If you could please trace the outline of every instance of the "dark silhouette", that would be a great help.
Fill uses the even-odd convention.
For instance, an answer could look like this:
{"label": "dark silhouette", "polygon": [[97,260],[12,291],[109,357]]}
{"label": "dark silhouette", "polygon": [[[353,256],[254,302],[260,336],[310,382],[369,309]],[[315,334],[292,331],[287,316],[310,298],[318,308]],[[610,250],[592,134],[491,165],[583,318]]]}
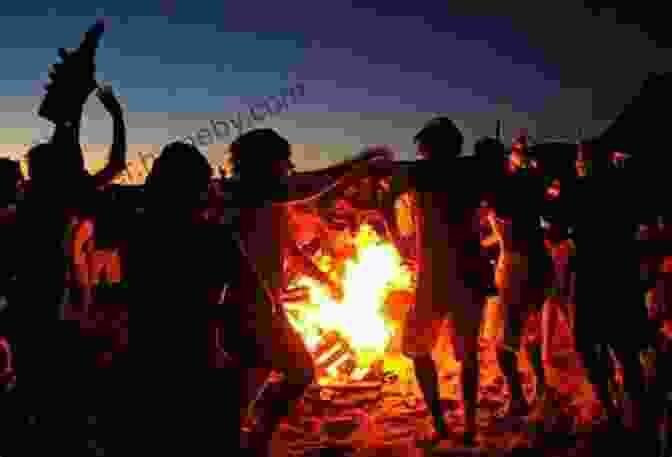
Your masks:
{"label": "dark silhouette", "polygon": [[[630,179],[628,172],[610,167],[609,154],[602,150],[590,148],[589,144],[583,144],[581,153],[588,175],[566,189],[569,193],[564,203],[570,207],[563,213],[574,228],[577,249],[576,278],[576,321],[575,325],[576,347],[584,362],[589,380],[595,387],[599,398],[610,419],[624,422],[629,429],[646,430],[645,415],[640,414],[646,404],[643,369],[639,361],[639,352],[655,343],[655,337],[647,318],[643,288],[640,280],[638,247],[635,240],[638,224],[649,219],[645,205],[639,203],[649,199],[645,188],[629,185]],[[609,390],[610,364],[610,350],[624,369],[624,389],[628,398],[624,405],[623,417],[614,406]],[[655,437],[649,436],[648,442],[655,442]]]}
{"label": "dark silhouette", "polygon": [[[95,192],[98,185],[108,182],[123,168],[126,149],[123,119],[120,107],[110,90],[99,90],[97,95],[115,119],[115,136],[109,163],[101,173],[91,177],[86,171],[79,143],[79,134],[83,104],[96,86],[93,76],[93,56],[80,58],[67,59],[50,74],[53,82],[46,96],[58,100],[47,112],[46,117],[55,122],[55,132],[50,142],[35,146],[28,153],[29,171],[31,182],[30,190],[17,215],[23,251],[17,266],[17,297],[11,304],[14,323],[9,338],[15,348],[17,377],[22,380],[16,389],[22,417],[37,416],[36,430],[56,434],[61,430],[72,430],[62,436],[63,449],[71,449],[75,446],[86,446],[78,436],[77,427],[86,425],[86,402],[81,401],[92,388],[92,364],[79,336],[79,323],[62,320],[62,306],[67,264],[63,249],[66,230],[70,216],[83,199]],[[24,446],[48,446],[53,453],[53,436],[42,439],[31,438]],[[49,351],[49,347],[58,347],[58,357]],[[70,376],[54,377],[53,373],[70,373]]]}
{"label": "dark silhouette", "polygon": [[[550,285],[548,280],[552,272],[552,267],[544,246],[544,234],[539,222],[543,211],[545,189],[539,171],[532,166],[525,138],[521,137],[516,141],[508,171],[499,181],[493,180],[498,185],[490,220],[500,248],[499,258],[495,275],[504,319],[505,335],[498,348],[498,361],[510,387],[512,397],[509,414],[513,416],[527,416],[530,410],[524,397],[518,365],[518,354],[520,350],[523,326],[532,313],[539,315],[545,300],[545,289]],[[526,346],[537,380],[537,405],[542,406],[546,388],[545,375],[541,357],[541,341]],[[536,414],[532,419],[537,420],[540,414]]]}
{"label": "dark silhouette", "polygon": [[217,305],[225,284],[235,284],[243,269],[242,258],[229,233],[214,224],[208,224],[202,217],[212,170],[205,157],[194,146],[177,142],[165,146],[148,176],[144,198],[145,214],[129,220],[118,230],[130,239],[127,263],[127,278],[130,288],[131,303],[129,311],[129,351],[121,362],[121,373],[116,388],[130,400],[120,400],[125,407],[136,411],[137,421],[125,419],[129,424],[119,426],[128,431],[126,436],[118,436],[117,440],[148,453],[156,453],[156,448],[203,455],[211,447],[216,436],[215,425],[202,409],[218,401],[221,391],[217,384],[222,382],[216,371],[207,371],[216,351],[211,322],[222,320]]}
{"label": "dark silhouette", "polygon": [[[229,308],[238,312],[240,317],[229,322],[234,326],[224,331],[225,346],[238,364],[259,376],[258,368],[278,370],[283,376],[282,381],[268,385],[257,403],[259,413],[256,426],[249,437],[250,447],[259,455],[267,455],[270,441],[282,418],[288,415],[294,402],[300,398],[315,376],[312,357],[307,350],[300,335],[291,327],[281,306],[281,299],[287,285],[283,262],[294,242],[289,235],[289,216],[286,206],[292,202],[300,203],[337,192],[363,177],[353,171],[357,165],[380,155],[376,152],[366,153],[359,159],[313,173],[293,173],[290,144],[273,130],[259,129],[242,134],[231,146],[233,168],[236,179],[224,183],[223,188],[226,199],[222,204],[226,210],[239,209],[231,230],[239,237],[240,247],[255,269],[263,288],[253,281],[227,290],[225,302]],[[333,180],[350,172],[348,179]]]}
{"label": "dark silhouette", "polygon": [[[445,118],[438,118],[429,122],[415,137],[421,161],[404,165],[396,164],[390,171],[394,176],[385,208],[393,208],[397,197],[411,190],[417,191],[418,247],[418,284],[416,302],[407,319],[403,348],[404,353],[413,360],[416,374],[425,399],[433,416],[436,433],[432,438],[433,442],[447,437],[448,433],[439,396],[437,371],[431,353],[436,342],[441,321],[449,314],[453,328],[453,341],[457,358],[461,362],[461,380],[465,409],[466,425],[464,439],[466,446],[475,445],[476,419],[476,402],[479,380],[478,353],[478,338],[485,296],[481,285],[482,279],[492,268],[480,254],[478,209],[481,195],[478,187],[477,170],[470,161],[456,159],[462,150],[463,136],[452,121]],[[392,210],[387,210],[388,225],[398,232]]]}

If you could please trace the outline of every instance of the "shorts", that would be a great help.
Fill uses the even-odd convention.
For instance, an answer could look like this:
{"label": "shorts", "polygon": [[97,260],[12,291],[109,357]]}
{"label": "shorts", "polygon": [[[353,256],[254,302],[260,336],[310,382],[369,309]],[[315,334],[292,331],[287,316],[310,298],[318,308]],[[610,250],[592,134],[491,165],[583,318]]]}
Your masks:
{"label": "shorts", "polygon": [[499,316],[503,329],[499,339],[500,344],[516,352],[520,349],[524,326],[530,315],[541,310],[547,292],[541,282],[534,281],[531,277],[530,257],[517,253],[508,253],[501,256],[496,270],[496,282],[499,292]]}
{"label": "shorts", "polygon": [[437,342],[445,319],[450,320],[450,336],[455,352],[455,358],[459,361],[463,361],[467,353],[477,352],[485,300],[485,296],[475,291],[467,291],[463,300],[458,304],[448,306],[444,305],[438,306],[433,310],[426,307],[415,305],[408,312],[403,330],[402,347],[403,353],[411,358],[431,354]]}

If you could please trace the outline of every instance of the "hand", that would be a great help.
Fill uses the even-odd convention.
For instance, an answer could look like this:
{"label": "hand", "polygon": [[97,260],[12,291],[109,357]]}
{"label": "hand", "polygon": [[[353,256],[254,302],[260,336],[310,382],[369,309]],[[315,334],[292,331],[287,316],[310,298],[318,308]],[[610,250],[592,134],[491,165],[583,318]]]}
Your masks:
{"label": "hand", "polygon": [[49,75],[51,80],[47,87],[47,92],[38,112],[39,116],[56,123],[69,122],[78,122],[85,102],[92,91],[96,88],[95,73],[95,54],[103,29],[102,22],[97,22],[86,34],[79,48],[73,51],[66,51],[63,47],[59,49],[58,53],[63,62],[53,65]]}
{"label": "hand", "polygon": [[387,161],[392,161],[394,158],[394,153],[389,147],[385,146],[375,146],[367,148],[359,154],[359,158],[366,161],[372,160],[383,159]]}
{"label": "hand", "polygon": [[98,86],[98,90],[96,91],[96,95],[108,112],[113,116],[122,116],[123,110],[121,105],[115,95],[111,86]]}

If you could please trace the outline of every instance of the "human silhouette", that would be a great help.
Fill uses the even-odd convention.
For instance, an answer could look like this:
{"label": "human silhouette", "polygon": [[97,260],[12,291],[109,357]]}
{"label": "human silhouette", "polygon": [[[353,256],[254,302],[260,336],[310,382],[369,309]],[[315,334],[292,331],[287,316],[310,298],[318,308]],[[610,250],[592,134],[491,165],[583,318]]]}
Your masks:
{"label": "human silhouette", "polygon": [[[610,168],[609,153],[584,141],[581,145],[580,168],[582,178],[569,188],[568,209],[564,212],[575,232],[576,248],[576,320],[575,325],[576,347],[585,365],[589,382],[593,384],[604,409],[614,422],[622,422],[631,429],[641,429],[642,408],[646,400],[642,367],[639,361],[640,351],[653,344],[655,336],[647,319],[643,288],[640,279],[640,265],[636,237],[638,224],[648,219],[646,205],[640,204],[648,199],[645,187],[636,187],[626,171]],[[628,398],[622,418],[614,405],[609,390],[611,350],[624,369],[624,389]]]}
{"label": "human silhouette", "polygon": [[[235,216],[230,218],[232,230],[239,238],[240,247],[255,268],[262,288],[254,281],[227,290],[225,303],[240,316],[231,320],[224,332],[227,348],[239,365],[257,377],[261,368],[268,374],[273,369],[283,374],[283,380],[268,386],[257,403],[259,413],[257,423],[248,440],[255,455],[267,455],[271,438],[279,424],[315,377],[312,355],[308,352],[301,337],[289,324],[280,300],[288,284],[284,266],[285,258],[294,243],[289,234],[290,220],[288,209],[289,204],[313,201],[323,195],[338,194],[343,189],[364,177],[355,171],[358,165],[381,155],[375,152],[367,153],[354,160],[312,173],[293,173],[290,144],[274,130],[258,129],[242,134],[231,146],[234,179],[223,184],[225,199],[221,204],[226,212],[235,211]],[[243,377],[242,382],[250,382]]]}
{"label": "human silhouette", "polygon": [[[475,445],[476,419],[476,399],[479,381],[478,352],[478,340],[485,297],[482,280],[491,268],[480,252],[480,242],[478,212],[481,197],[477,169],[471,161],[456,158],[462,151],[463,136],[452,121],[446,118],[436,118],[429,123],[414,137],[421,160],[415,163],[396,165],[391,170],[393,177],[385,208],[393,208],[397,197],[412,190],[416,191],[417,244],[418,266],[416,301],[407,318],[402,351],[413,360],[416,375],[425,399],[433,417],[436,433],[432,438],[433,442],[447,437],[448,433],[439,396],[439,386],[436,366],[431,356],[442,320],[449,316],[453,329],[453,342],[456,357],[461,363],[461,380],[465,409],[466,426],[463,440],[467,446]],[[395,218],[386,210],[389,226],[396,227]]]}
{"label": "human silhouette", "polygon": [[[38,428],[52,437],[61,436],[57,442],[47,438],[30,440],[25,446],[45,446],[49,443],[61,443],[65,449],[86,444],[77,431],[78,425],[86,425],[86,410],[93,405],[81,400],[88,395],[81,390],[89,387],[92,372],[85,348],[79,336],[79,323],[62,320],[65,281],[68,262],[63,249],[68,223],[82,200],[95,193],[98,185],[108,182],[125,167],[125,129],[120,107],[111,90],[97,90],[98,97],[115,119],[114,139],[110,159],[103,171],[93,176],[86,171],[79,143],[80,126],[84,103],[95,88],[93,53],[72,53],[67,59],[65,51],[60,50],[65,62],[56,65],[46,97],[59,103],[47,103],[48,109],[39,112],[56,125],[51,141],[32,147],[28,153],[30,190],[17,214],[23,252],[17,267],[17,298],[12,305],[16,323],[9,338],[15,342],[17,379],[22,379],[16,390],[23,417],[37,417]],[[59,347],[57,358],[46,348]],[[52,373],[68,373],[69,376],[54,377]],[[45,384],[44,379],[53,380]]]}
{"label": "human silhouette", "polygon": [[[499,301],[503,317],[504,335],[498,346],[498,362],[509,385],[511,393],[510,416],[527,416],[531,411],[523,394],[521,378],[518,368],[518,357],[521,347],[524,325],[531,316],[540,314],[545,298],[545,292],[552,274],[552,265],[544,245],[544,234],[540,224],[545,190],[542,181],[527,152],[526,136],[515,139],[507,174],[499,181],[493,209],[489,217],[499,245],[499,256],[495,278],[499,292]],[[537,379],[537,406],[541,406],[545,397],[546,383],[540,341],[525,344]],[[539,419],[539,407],[531,420]]]}

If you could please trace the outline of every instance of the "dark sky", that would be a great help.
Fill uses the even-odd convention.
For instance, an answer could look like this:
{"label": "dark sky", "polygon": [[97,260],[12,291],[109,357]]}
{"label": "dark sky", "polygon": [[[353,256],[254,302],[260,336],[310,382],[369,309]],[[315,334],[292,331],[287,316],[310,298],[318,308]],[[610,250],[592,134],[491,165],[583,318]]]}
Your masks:
{"label": "dark sky", "polygon": [[[636,92],[648,72],[672,70],[670,49],[658,49],[644,26],[628,24],[611,9],[597,14],[579,2],[517,2],[453,1],[393,2],[378,0],[323,2],[296,0],[262,2],[120,0],[107,2],[87,2],[85,7],[60,6],[58,2],[13,2],[3,6],[0,28],[2,71],[0,78],[0,155],[17,154],[21,145],[48,134],[50,125],[34,115],[49,63],[56,62],[56,47],[77,47],[81,34],[97,16],[107,16],[110,25],[103,39],[98,59],[99,79],[111,80],[129,110],[129,144],[161,144],[207,126],[208,119],[222,119],[264,96],[274,95],[296,82],[305,83],[305,97],[280,117],[264,122],[303,147],[296,160],[305,168],[344,158],[365,144],[391,143],[405,158],[412,155],[411,138],[423,122],[438,112],[453,117],[464,130],[468,149],[477,137],[493,133],[496,118],[503,118],[507,140],[515,127],[526,127],[536,136],[573,136],[580,126],[589,135],[597,135]],[[109,142],[112,129],[97,101],[88,102],[83,142],[97,144]],[[215,164],[221,161],[223,148],[212,147],[207,152]],[[90,154],[100,159],[105,150],[90,147]]]}

